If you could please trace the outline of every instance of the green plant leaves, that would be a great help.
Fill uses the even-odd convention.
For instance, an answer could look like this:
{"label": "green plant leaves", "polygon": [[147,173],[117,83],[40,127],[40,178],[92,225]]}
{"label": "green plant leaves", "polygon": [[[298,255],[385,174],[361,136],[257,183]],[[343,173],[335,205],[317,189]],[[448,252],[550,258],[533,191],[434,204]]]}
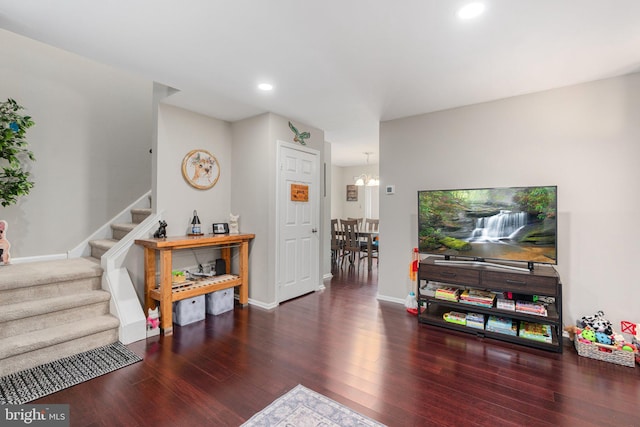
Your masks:
{"label": "green plant leaves", "polygon": [[35,161],[35,156],[27,147],[26,130],[35,124],[31,117],[21,114],[22,107],[14,100],[9,98],[7,101],[0,103],[0,165],[2,172],[0,172],[0,204],[4,207],[17,203],[19,197],[28,194],[35,183],[29,179],[30,174],[25,169],[28,164],[26,160]]}

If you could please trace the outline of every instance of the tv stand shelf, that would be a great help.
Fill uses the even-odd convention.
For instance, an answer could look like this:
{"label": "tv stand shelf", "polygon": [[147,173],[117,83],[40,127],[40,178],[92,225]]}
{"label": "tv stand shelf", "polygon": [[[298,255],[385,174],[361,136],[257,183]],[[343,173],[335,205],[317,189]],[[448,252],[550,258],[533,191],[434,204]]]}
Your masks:
{"label": "tv stand shelf", "polygon": [[[506,270],[501,264],[463,263],[441,263],[441,258],[429,257],[420,262],[418,274],[418,302],[420,307],[418,322],[486,337],[556,352],[562,353],[562,287],[556,270],[549,266],[538,266],[532,271],[518,271],[505,264]],[[501,309],[495,307],[486,307],[459,302],[443,300],[425,294],[422,288],[428,282],[434,282],[466,289],[478,289],[496,292],[511,292],[518,295],[552,297],[554,302],[547,305],[547,316],[542,316]],[[522,321],[551,325],[552,342],[545,342],[474,328],[445,321],[443,315],[450,311],[484,314],[486,320],[490,314],[515,319],[518,324]]]}

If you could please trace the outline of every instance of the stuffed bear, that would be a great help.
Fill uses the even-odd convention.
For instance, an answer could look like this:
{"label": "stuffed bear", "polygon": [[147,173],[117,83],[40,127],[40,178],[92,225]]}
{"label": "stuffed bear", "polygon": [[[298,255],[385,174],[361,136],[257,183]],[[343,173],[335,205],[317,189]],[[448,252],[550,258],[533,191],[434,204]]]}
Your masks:
{"label": "stuffed bear", "polygon": [[10,263],[10,253],[9,251],[11,246],[9,242],[6,238],[8,227],[8,223],[4,220],[0,220],[0,259],[5,265]]}

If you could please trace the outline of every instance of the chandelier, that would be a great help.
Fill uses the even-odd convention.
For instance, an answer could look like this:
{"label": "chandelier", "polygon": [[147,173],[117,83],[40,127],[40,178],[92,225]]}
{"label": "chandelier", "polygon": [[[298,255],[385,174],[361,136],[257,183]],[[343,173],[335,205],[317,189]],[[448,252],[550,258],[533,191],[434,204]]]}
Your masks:
{"label": "chandelier", "polygon": [[[366,173],[359,176],[354,177],[356,186],[379,186],[380,182],[378,178],[372,175]],[[366,157],[367,165],[369,164],[369,155],[373,153],[370,152],[365,152]]]}

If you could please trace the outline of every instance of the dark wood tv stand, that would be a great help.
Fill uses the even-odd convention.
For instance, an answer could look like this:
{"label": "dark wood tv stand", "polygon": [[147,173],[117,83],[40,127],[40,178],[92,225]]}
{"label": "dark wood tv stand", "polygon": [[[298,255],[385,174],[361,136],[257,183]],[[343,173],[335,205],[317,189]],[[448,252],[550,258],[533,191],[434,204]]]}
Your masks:
{"label": "dark wood tv stand", "polygon": [[[453,263],[439,263],[443,258],[429,257],[420,262],[418,274],[418,299],[420,310],[418,317],[419,322],[473,334],[551,351],[562,353],[562,286],[558,274],[552,266],[538,266],[532,271],[522,271],[513,269],[514,265],[505,263],[503,269],[499,263],[491,263],[487,265],[480,263],[461,264]],[[496,292],[510,292],[521,295],[530,296],[552,297],[554,302],[547,305],[547,317],[496,308],[495,304],[491,308],[444,300],[427,295],[423,288],[427,282],[435,282],[467,289],[479,289]],[[549,343],[470,327],[448,322],[443,319],[443,314],[451,311],[479,313],[485,315],[485,323],[489,315],[503,316],[517,320],[518,324],[522,321],[532,322],[550,325],[552,333],[552,342]]]}

